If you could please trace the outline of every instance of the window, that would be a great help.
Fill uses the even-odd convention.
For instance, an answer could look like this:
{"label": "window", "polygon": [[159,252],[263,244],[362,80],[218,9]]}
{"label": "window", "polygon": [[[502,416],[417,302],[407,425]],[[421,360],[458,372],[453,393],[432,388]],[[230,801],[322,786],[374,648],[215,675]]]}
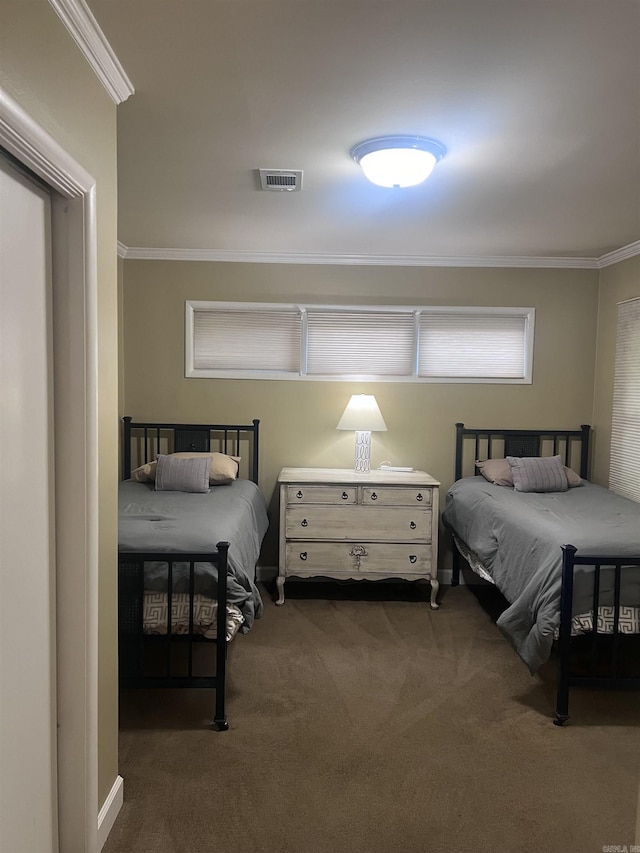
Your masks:
{"label": "window", "polygon": [[612,418],[609,488],[619,494],[640,502],[640,299],[634,299],[618,304],[618,312]]}
{"label": "window", "polygon": [[516,308],[293,305],[187,301],[185,316],[185,373],[186,377],[315,380],[364,380],[375,381],[531,383],[535,310],[531,308]]}

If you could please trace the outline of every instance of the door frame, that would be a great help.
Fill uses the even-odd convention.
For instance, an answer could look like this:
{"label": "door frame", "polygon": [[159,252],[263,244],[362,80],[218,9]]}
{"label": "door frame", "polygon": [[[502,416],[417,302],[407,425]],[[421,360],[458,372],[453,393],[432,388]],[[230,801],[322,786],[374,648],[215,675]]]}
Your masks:
{"label": "door frame", "polygon": [[57,708],[58,722],[58,820],[60,849],[93,852],[97,849],[98,796],[98,434],[97,258],[96,181],[0,86],[0,145],[52,187],[53,315],[55,470]]}

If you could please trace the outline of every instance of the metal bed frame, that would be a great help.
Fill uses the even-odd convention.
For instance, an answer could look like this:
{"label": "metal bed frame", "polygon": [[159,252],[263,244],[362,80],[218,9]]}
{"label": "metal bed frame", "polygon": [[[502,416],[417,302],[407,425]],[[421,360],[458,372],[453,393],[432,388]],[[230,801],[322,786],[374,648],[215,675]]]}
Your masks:
{"label": "metal bed frame", "polygon": [[[120,687],[206,687],[215,689],[214,727],[220,731],[229,729],[225,711],[226,669],[228,647],[226,625],[228,557],[229,542],[219,541],[214,552],[119,552],[118,589],[119,677]],[[254,419],[251,424],[189,424],[134,422],[131,417],[123,417],[123,479],[130,479],[133,457],[137,466],[155,459],[158,452],[176,452],[183,451],[208,452],[216,450],[229,455],[238,455],[241,443],[249,445],[247,476],[257,484],[259,469],[259,419]],[[146,635],[143,628],[144,567],[145,561],[162,561],[168,564],[167,587],[167,630],[165,634]],[[212,640],[193,632],[195,562],[212,562],[218,569],[217,595],[216,639]],[[174,564],[179,562],[189,564],[189,621],[187,634],[172,634],[171,614],[172,606],[172,580]],[[196,644],[215,642],[215,675],[194,675],[194,651]],[[161,674],[152,675],[145,672],[149,650],[156,652],[154,663],[162,666]],[[186,653],[186,675],[176,674],[178,646]]]}
{"label": "metal bed frame", "polygon": [[[640,566],[640,557],[621,557],[617,555],[599,555],[579,554],[573,545],[567,544],[562,547],[563,556],[558,647],[558,681],[554,724],[561,727],[569,718],[569,692],[571,685],[615,689],[640,689],[640,678],[620,676],[620,638],[619,625],[622,573],[625,566]],[[511,456],[528,457],[544,455],[560,455],[565,465],[571,467],[571,461],[577,456],[579,460],[579,473],[582,478],[588,479],[590,425],[581,425],[580,430],[537,430],[473,429],[465,427],[463,423],[456,423],[455,480],[463,477],[465,444],[474,441],[474,460]],[[589,646],[588,675],[574,673],[574,660],[571,630],[574,566],[594,566],[593,613],[597,615],[601,569],[614,569],[614,608],[613,635],[598,633],[597,618],[594,618]],[[454,535],[452,586],[459,585],[460,556]],[[611,638],[611,648],[606,655],[609,675],[600,675],[604,637]],[[552,450],[543,454],[542,449]]]}

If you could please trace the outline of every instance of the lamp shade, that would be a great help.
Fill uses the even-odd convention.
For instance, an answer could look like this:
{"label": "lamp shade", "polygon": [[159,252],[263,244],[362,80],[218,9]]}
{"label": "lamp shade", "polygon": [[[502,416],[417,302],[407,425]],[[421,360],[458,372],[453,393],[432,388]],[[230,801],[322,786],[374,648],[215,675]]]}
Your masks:
{"label": "lamp shade", "polygon": [[352,148],[351,156],[362,168],[367,178],[374,184],[388,188],[413,186],[423,182],[431,173],[435,165],[446,153],[446,149],[439,142],[425,137],[411,136],[388,136],[373,139],[362,142]]}
{"label": "lamp shade", "polygon": [[369,431],[386,431],[387,428],[375,398],[373,395],[359,394],[351,397],[336,428],[342,430]]}

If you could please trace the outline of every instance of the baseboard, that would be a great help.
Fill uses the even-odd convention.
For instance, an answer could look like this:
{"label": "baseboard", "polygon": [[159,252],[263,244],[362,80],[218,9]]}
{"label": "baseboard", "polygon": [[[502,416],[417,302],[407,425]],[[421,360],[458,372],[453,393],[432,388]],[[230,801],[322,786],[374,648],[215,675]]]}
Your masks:
{"label": "baseboard", "polygon": [[272,580],[277,576],[278,572],[278,568],[275,566],[257,566],[256,577],[259,582],[264,582]]}
{"label": "baseboard", "polygon": [[[451,585],[452,573],[452,569],[441,569],[438,573],[438,578],[439,582],[443,585]],[[465,585],[465,579],[462,572],[460,572],[459,579],[459,585]]]}
{"label": "baseboard", "polygon": [[[463,569],[462,567],[459,573],[459,585],[484,586],[494,586],[494,584],[486,580],[465,565]],[[450,585],[452,576],[452,568],[440,570],[438,574],[438,578],[443,585]]]}
{"label": "baseboard", "polygon": [[118,775],[98,815],[97,850],[101,851],[113,826],[119,812],[123,804],[123,787],[124,781],[122,777]]}

